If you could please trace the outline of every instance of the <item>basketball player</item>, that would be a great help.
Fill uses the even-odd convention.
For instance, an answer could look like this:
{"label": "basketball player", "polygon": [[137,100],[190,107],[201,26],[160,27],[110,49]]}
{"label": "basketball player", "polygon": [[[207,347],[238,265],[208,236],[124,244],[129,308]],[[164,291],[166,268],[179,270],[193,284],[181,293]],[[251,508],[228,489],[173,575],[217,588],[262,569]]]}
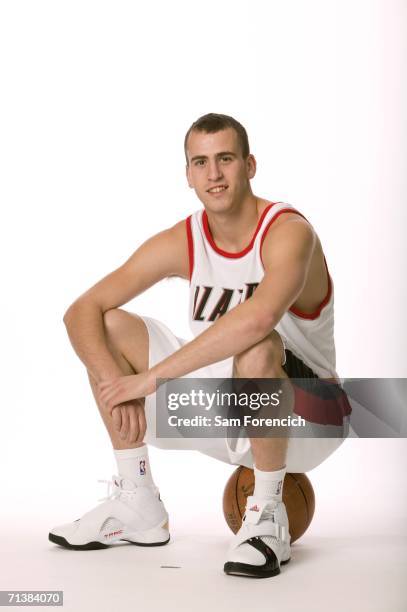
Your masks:
{"label": "basketball player", "polygon": [[[193,448],[228,463],[255,468],[254,495],[248,498],[245,520],[232,541],[224,569],[225,573],[258,577],[274,576],[280,572],[280,565],[290,560],[290,537],[286,509],[281,497],[285,472],[307,472],[322,463],[344,439],[276,438],[173,440],[155,438],[156,380],[181,377],[290,378],[288,377],[336,378],[334,337],[333,287],[319,238],[308,221],[290,205],[254,196],[250,182],[256,172],[256,160],[250,152],[247,133],[241,124],[227,115],[209,114],[197,119],[185,136],[186,177],[204,208],[149,239],[121,266],[84,293],[67,309],[64,319],[72,345],[86,367],[91,387],[114,450],[119,475],[110,482],[110,493],[105,501],[76,521],[50,530],[49,540],[71,549],[97,549],[123,539],[144,546],[164,545],[169,541],[168,516],[152,476],[148,455],[148,443],[161,448]],[[156,283],[173,275],[190,282],[190,324],[195,337],[190,343],[176,337],[162,322],[118,308]],[[325,422],[313,414],[313,421]]]}

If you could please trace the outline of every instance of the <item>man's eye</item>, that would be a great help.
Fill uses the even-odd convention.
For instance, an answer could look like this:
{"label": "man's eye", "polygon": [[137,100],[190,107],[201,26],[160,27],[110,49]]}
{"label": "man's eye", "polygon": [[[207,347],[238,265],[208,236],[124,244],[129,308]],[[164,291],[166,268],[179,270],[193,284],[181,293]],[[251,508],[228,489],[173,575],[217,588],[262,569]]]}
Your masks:
{"label": "man's eye", "polygon": [[199,166],[204,165],[205,161],[204,163],[204,160],[197,160],[195,163],[196,166]]}
{"label": "man's eye", "polygon": [[229,156],[224,156],[220,159],[222,159],[222,161],[231,161],[232,158]]}

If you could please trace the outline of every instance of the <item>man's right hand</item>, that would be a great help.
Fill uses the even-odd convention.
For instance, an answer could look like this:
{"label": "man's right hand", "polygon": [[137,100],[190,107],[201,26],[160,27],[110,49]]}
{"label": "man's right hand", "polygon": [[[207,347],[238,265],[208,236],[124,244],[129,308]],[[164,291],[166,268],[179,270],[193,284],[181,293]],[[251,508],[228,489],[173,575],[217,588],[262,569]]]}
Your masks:
{"label": "man's right hand", "polygon": [[144,400],[131,400],[133,401],[124,402],[115,407],[112,412],[112,417],[115,430],[119,433],[121,440],[131,443],[139,443],[143,442],[147,427],[144,408]]}

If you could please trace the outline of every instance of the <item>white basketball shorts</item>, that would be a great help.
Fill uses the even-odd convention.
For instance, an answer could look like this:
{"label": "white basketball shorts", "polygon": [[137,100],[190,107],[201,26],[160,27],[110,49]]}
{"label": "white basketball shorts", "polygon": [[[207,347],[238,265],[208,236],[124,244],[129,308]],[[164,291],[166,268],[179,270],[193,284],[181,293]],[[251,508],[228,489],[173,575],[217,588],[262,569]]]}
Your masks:
{"label": "white basketball shorts", "polygon": [[[147,423],[147,430],[145,438],[145,443],[163,449],[195,450],[218,460],[234,465],[242,465],[253,469],[253,461],[249,438],[160,438],[156,436],[156,393],[147,396],[145,403],[145,411]],[[303,438],[289,437],[286,461],[287,472],[300,473],[309,472],[328,458],[342,443],[346,437],[348,418],[344,418],[343,437],[322,438]],[[153,366],[166,358],[184,345],[187,341],[175,336],[165,324],[153,318],[142,316],[149,335],[149,368]],[[195,378],[232,378],[233,357],[224,360],[189,373],[186,377]]]}

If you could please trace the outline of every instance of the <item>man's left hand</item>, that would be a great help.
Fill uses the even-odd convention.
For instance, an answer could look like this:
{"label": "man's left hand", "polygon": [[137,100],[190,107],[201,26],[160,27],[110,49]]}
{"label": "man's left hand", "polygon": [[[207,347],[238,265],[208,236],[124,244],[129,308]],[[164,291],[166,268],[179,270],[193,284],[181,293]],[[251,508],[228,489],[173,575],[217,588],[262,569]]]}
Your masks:
{"label": "man's left hand", "polygon": [[100,400],[104,409],[111,415],[114,408],[124,402],[140,398],[144,398],[152,393],[156,390],[155,385],[155,381],[151,380],[148,372],[144,372],[140,374],[123,376],[107,381],[99,383],[98,387]]}

